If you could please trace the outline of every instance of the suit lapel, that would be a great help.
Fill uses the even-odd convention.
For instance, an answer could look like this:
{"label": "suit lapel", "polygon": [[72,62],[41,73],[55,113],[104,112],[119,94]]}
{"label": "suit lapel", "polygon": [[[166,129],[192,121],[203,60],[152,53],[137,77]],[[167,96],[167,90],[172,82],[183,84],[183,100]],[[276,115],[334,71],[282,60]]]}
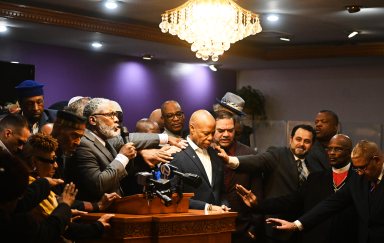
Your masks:
{"label": "suit lapel", "polygon": [[84,136],[88,139],[93,142],[94,146],[102,153],[107,157],[109,162],[113,161],[114,158],[109,150],[88,130],[86,128],[85,134]]}
{"label": "suit lapel", "polygon": [[211,161],[212,171],[212,186],[213,188],[215,184],[218,177],[217,173],[218,171],[219,165],[217,164],[222,162],[220,161],[215,160],[216,156],[215,155],[216,151],[212,148],[210,146],[207,150]]}
{"label": "suit lapel", "polygon": [[204,180],[206,180],[207,184],[210,185],[209,179],[208,178],[204,167],[202,163],[196,153],[191,147],[192,146],[189,146],[184,150],[188,156],[193,162],[199,170]]}

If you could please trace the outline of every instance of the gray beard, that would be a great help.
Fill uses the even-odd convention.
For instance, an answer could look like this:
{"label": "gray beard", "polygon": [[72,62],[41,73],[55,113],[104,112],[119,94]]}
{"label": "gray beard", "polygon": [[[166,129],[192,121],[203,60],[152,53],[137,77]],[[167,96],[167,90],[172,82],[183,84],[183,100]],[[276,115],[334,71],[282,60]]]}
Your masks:
{"label": "gray beard", "polygon": [[102,135],[108,139],[118,136],[120,134],[120,130],[114,131],[113,127],[105,125],[104,123],[100,123],[99,126],[99,130]]}

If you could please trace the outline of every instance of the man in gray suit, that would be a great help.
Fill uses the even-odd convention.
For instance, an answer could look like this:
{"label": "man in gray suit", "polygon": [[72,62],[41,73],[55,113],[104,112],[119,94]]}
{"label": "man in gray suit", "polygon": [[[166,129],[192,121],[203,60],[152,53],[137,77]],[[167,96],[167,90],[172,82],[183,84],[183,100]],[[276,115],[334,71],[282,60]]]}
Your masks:
{"label": "man in gray suit", "polygon": [[[305,158],[312,145],[316,135],[314,129],[308,125],[301,124],[293,127],[291,134],[289,147],[270,147],[266,152],[255,155],[249,155],[234,157],[228,156],[223,149],[219,148],[220,152],[219,154],[225,161],[228,167],[237,171],[241,171],[251,173],[263,173],[263,190],[265,199],[276,197],[295,192],[311,171],[311,169],[306,162]],[[295,242],[296,240],[291,234],[283,233],[275,230],[266,224],[266,242]],[[293,219],[296,215],[285,214],[277,216],[286,219]]]}
{"label": "man in gray suit", "polygon": [[107,140],[120,135],[120,127],[114,102],[110,100],[102,98],[94,98],[85,106],[83,115],[87,118],[87,127],[84,137],[82,137],[80,144],[76,150],[73,157],[66,162],[65,174],[68,181],[73,181],[77,186],[79,190],[78,199],[90,201],[98,201],[104,193],[108,193],[115,192],[121,195],[120,181],[127,175],[126,167],[129,163],[136,155],[138,149],[159,145],[159,143],[166,143],[171,141],[171,138],[168,142],[168,136],[163,134],[150,134],[130,133],[128,139],[130,142],[122,145],[118,153]]}
{"label": "man in gray suit", "polygon": [[223,164],[216,151],[210,146],[213,141],[213,137],[215,130],[215,120],[211,114],[205,110],[197,110],[192,115],[189,124],[190,134],[187,138],[189,145],[186,149],[175,154],[174,158],[171,162],[171,164],[177,167],[180,172],[185,173],[192,173],[202,177],[202,183],[196,188],[188,184],[184,183],[183,192],[192,192],[196,195],[190,199],[190,208],[195,209],[202,209],[222,212],[230,210],[224,205],[225,201],[223,198],[225,192],[223,178]]}

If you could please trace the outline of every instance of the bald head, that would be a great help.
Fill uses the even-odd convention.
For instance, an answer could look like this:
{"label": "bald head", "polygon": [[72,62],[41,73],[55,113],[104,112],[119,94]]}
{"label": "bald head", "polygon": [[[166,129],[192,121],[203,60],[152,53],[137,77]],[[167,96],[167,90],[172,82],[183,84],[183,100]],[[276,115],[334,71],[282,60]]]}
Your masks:
{"label": "bald head", "polygon": [[348,135],[342,134],[337,134],[333,136],[330,141],[334,142],[342,146],[347,149],[351,152],[352,150],[352,142]]}
{"label": "bald head", "polygon": [[160,133],[160,131],[159,127],[157,123],[146,118],[142,118],[144,119],[140,119],[136,124],[136,132],[145,133]]}
{"label": "bald head", "polygon": [[353,149],[351,156],[352,156],[352,163],[355,168],[358,175],[365,177],[369,181],[376,181],[379,177],[382,171],[384,158],[382,152],[377,144],[371,141],[362,140],[356,144],[356,145]]}
{"label": "bald head", "polygon": [[373,157],[374,156],[379,156],[381,153],[379,148],[377,144],[373,142],[365,140],[360,140],[355,146],[352,151],[352,159],[357,158],[362,158],[366,160]]}
{"label": "bald head", "polygon": [[162,117],[161,109],[159,108],[154,110],[153,110],[150,115],[148,119],[157,123],[161,132],[164,130],[164,121]]}
{"label": "bald head", "polygon": [[213,141],[213,137],[215,129],[215,120],[213,116],[206,110],[199,110],[194,112],[191,116],[189,124],[190,132],[190,137],[193,142],[199,147],[203,149],[207,149]]}
{"label": "bald head", "polygon": [[327,152],[329,162],[332,167],[337,168],[341,168],[345,166],[349,163],[350,163],[351,159],[350,155],[352,150],[352,142],[350,138],[346,135],[342,134],[337,134],[332,137],[329,142]]}

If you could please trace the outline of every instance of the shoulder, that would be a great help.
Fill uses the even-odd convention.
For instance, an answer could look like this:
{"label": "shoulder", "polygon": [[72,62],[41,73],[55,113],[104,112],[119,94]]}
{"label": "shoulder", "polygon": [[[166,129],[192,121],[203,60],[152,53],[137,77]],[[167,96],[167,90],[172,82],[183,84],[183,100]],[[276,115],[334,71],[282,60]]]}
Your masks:
{"label": "shoulder", "polygon": [[255,154],[255,150],[254,150],[250,147],[238,141],[236,141],[236,152],[234,153],[250,154]]}

